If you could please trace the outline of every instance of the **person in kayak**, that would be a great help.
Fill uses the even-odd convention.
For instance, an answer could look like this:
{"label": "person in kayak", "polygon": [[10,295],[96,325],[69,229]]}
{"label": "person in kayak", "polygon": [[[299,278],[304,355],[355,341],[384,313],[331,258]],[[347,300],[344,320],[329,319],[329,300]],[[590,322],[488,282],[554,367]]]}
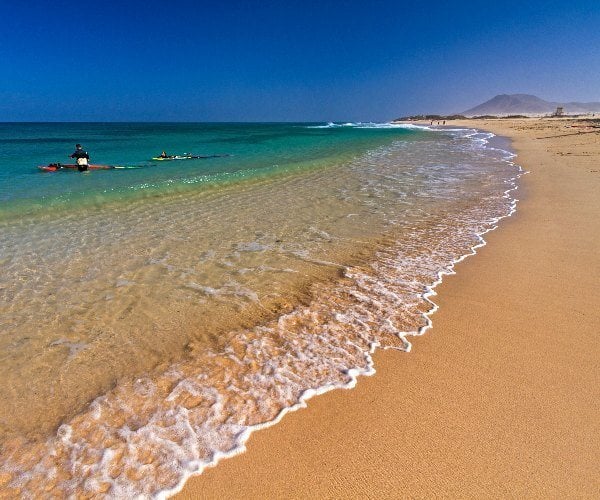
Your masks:
{"label": "person in kayak", "polygon": [[167,155],[168,154],[164,151],[162,151],[161,155],[160,153],[160,158],[168,158],[171,156]]}
{"label": "person in kayak", "polygon": [[88,170],[89,160],[90,158],[88,153],[84,150],[80,144],[76,144],[76,149],[74,153],[70,155],[70,158],[75,158],[79,172],[83,172]]}

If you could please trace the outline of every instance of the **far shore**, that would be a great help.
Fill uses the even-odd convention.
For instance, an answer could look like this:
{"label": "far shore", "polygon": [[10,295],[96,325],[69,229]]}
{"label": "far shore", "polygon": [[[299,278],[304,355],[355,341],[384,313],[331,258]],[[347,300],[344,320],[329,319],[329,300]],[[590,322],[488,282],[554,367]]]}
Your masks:
{"label": "far shore", "polygon": [[400,118],[391,121],[391,123],[434,123],[446,121],[448,123],[459,122],[463,123],[468,122],[480,123],[484,121],[487,122],[495,122],[498,120],[506,121],[507,120],[514,121],[523,119],[528,120],[533,119],[554,121],[555,120],[600,120],[600,113],[589,113],[585,114],[563,114],[559,115],[539,114],[528,114],[524,115],[520,114],[502,115],[462,116],[464,115],[417,115],[412,117]]}
{"label": "far shore", "polygon": [[539,118],[447,121],[446,125],[473,127],[511,138],[520,165],[530,172],[520,179],[518,211],[485,237],[488,244],[456,267],[457,274],[445,278],[433,299],[441,308],[432,316],[433,327],[425,336],[414,339],[412,352],[380,351],[375,354],[376,375],[360,379],[356,389],[334,391],[312,399],[307,408],[287,415],[279,424],[251,435],[244,454],[225,460],[188,481],[179,498],[344,498],[437,497],[600,498],[600,312],[600,127],[566,117],[558,119]]}

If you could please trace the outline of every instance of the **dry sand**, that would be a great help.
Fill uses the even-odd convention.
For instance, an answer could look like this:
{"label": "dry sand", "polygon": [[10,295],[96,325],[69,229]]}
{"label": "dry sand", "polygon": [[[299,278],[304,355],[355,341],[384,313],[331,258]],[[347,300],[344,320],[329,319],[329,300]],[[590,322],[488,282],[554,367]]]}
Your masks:
{"label": "dry sand", "polygon": [[275,426],[251,435],[247,451],[188,481],[181,497],[204,498],[481,497],[600,497],[600,129],[573,127],[574,121],[529,119],[460,122],[513,138],[519,163],[532,173],[523,177],[517,196],[521,199],[516,215],[503,221],[499,230],[487,235],[488,246],[457,266],[457,275],[445,278],[435,299],[442,307],[433,317],[434,328],[415,341],[412,353],[380,352],[375,355],[376,376],[361,379],[356,389],[335,391],[311,400],[308,408],[289,415]]}

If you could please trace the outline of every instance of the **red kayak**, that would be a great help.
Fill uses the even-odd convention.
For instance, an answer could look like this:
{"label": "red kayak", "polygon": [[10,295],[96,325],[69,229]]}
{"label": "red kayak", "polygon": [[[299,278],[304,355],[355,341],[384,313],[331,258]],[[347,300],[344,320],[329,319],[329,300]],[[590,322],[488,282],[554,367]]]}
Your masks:
{"label": "red kayak", "polygon": [[[66,169],[77,169],[79,165],[73,164],[50,164],[46,166],[37,166],[40,170],[48,172],[55,172],[59,170]],[[104,169],[111,169],[115,168],[114,166],[104,165],[91,164],[87,166],[89,170]]]}

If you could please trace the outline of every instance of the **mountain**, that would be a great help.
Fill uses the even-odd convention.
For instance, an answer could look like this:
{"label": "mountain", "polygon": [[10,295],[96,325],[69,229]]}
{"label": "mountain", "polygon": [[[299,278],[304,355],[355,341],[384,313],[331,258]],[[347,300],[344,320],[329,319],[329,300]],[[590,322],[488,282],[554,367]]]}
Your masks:
{"label": "mountain", "polygon": [[555,112],[557,107],[564,107],[564,114],[585,113],[593,113],[600,112],[600,102],[583,103],[573,102],[568,103],[548,102],[534,95],[522,94],[500,94],[489,100],[462,113],[467,116],[488,115],[534,114],[547,114]]}

